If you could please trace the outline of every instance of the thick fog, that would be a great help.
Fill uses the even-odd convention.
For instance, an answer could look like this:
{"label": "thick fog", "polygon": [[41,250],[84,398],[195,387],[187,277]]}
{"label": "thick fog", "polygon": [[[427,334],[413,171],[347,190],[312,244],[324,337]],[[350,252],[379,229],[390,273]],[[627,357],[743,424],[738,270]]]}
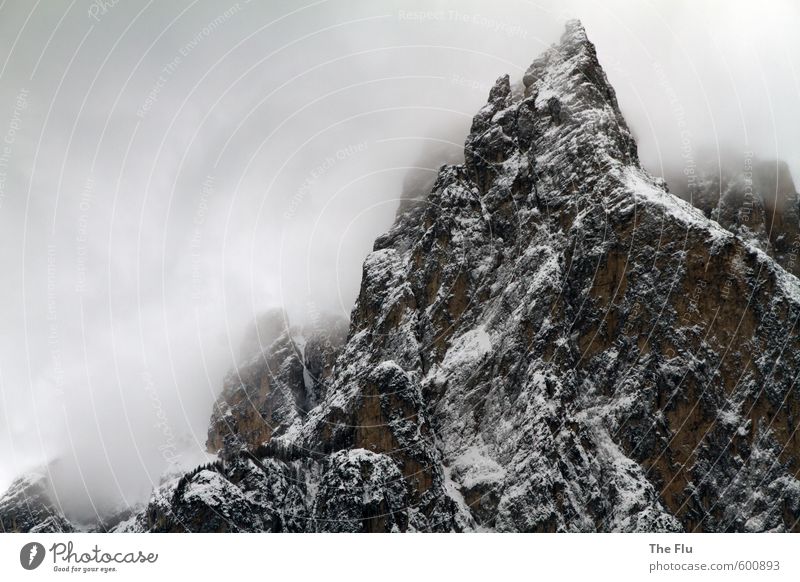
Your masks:
{"label": "thick fog", "polygon": [[0,490],[21,472],[46,466],[67,514],[89,523],[96,516],[144,499],[169,464],[189,465],[203,458],[208,417],[225,372],[234,364],[245,329],[257,314],[281,305],[296,323],[323,312],[348,316],[358,290],[362,262],[376,236],[390,226],[400,197],[419,194],[432,180],[440,163],[458,161],[469,123],[496,78],[507,72],[518,81],[531,60],[558,38],[567,17],[580,17],[618,94],[621,106],[639,142],[642,161],[655,173],[684,165],[700,152],[731,151],[787,160],[796,177],[800,171],[800,18],[796,2],[671,2],[378,1],[252,2],[108,0],[36,1],[7,0],[0,5],[0,252],[4,280],[0,292]]}

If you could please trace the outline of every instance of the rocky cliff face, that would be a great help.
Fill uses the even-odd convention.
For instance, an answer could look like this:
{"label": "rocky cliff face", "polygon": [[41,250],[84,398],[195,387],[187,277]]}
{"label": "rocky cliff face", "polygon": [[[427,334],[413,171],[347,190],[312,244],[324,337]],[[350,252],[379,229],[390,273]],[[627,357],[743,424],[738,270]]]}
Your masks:
{"label": "rocky cliff face", "polygon": [[800,283],[747,238],[734,234],[675,196],[640,168],[636,147],[592,46],[579,22],[572,21],[559,43],[530,65],[519,88],[500,78],[474,119],[463,164],[443,167],[428,198],[405,209],[364,262],[361,290],[345,338],[325,328],[315,336],[286,327],[261,344],[264,349],[229,376],[213,415],[208,444],[220,460],[161,485],[145,510],[119,526],[119,531],[797,531],[800,514],[798,399]]}
{"label": "rocky cliff face", "polygon": [[706,216],[718,222],[724,227],[759,247],[788,271],[796,276],[800,276],[800,200],[788,166],[784,161],[758,159],[749,151],[738,156],[724,151],[721,156],[703,155],[698,163],[693,161],[680,171],[674,169],[666,175],[671,191],[701,209]]}
{"label": "rocky cliff face", "polygon": [[306,413],[324,400],[330,381],[336,355],[346,339],[347,322],[324,317],[303,329],[290,326],[286,312],[276,310],[261,317],[244,342],[240,365],[230,371],[224,381],[223,391],[213,410],[208,436],[208,451],[215,453],[243,444],[251,451],[275,437],[279,437],[292,427],[301,425]]}
{"label": "rocky cliff face", "polygon": [[47,533],[72,532],[73,528],[53,499],[53,494],[48,477],[43,473],[31,472],[15,479],[8,489],[0,499],[0,532],[16,532]]}

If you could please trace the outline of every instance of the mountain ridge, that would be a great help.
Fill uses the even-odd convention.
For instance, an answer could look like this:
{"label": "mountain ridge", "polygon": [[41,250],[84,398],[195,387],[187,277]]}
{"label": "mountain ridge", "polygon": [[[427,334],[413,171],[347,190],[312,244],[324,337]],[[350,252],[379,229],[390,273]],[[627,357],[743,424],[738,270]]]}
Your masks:
{"label": "mountain ridge", "polygon": [[125,531],[795,531],[800,521],[800,439],[796,431],[800,410],[796,377],[800,364],[800,341],[794,327],[800,314],[800,282],[762,251],[675,196],[641,168],[635,143],[592,45],[579,21],[568,22],[563,37],[527,69],[520,92],[513,92],[508,75],[497,79],[465,142],[465,164],[443,166],[428,197],[407,206],[364,262],[361,286],[346,335],[325,324],[297,336],[289,325],[277,326],[262,352],[232,372],[212,415],[208,449],[220,459],[157,488],[147,508],[116,528]]}

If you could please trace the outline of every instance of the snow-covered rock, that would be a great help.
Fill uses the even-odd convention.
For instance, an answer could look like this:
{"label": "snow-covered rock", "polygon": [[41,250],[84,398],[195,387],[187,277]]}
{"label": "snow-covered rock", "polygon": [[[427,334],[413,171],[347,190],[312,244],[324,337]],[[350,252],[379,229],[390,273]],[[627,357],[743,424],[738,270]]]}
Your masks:
{"label": "snow-covered rock", "polygon": [[220,459],[157,488],[147,508],[120,529],[141,531],[783,531],[800,529],[800,435],[796,432],[800,411],[800,337],[794,327],[800,312],[800,282],[739,233],[732,233],[670,193],[640,167],[636,146],[584,27],[572,20],[560,41],[528,67],[518,91],[506,76],[497,80],[465,140],[465,164],[443,166],[428,197],[409,203],[364,262],[363,278],[346,339],[326,342],[311,356],[309,335],[284,327],[249,360],[232,372],[212,416],[208,447]]}
{"label": "snow-covered rock", "polygon": [[35,471],[31,471],[15,479],[0,499],[0,532],[57,533],[74,531],[73,527],[65,517],[54,495],[46,469]]}

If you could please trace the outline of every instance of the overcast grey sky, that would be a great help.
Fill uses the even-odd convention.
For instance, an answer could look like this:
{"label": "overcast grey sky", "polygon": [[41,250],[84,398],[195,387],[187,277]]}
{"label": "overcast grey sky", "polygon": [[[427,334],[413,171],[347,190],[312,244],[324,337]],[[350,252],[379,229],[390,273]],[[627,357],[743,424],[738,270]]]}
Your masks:
{"label": "overcast grey sky", "polygon": [[705,2],[343,1],[298,2],[7,0],[0,5],[0,255],[5,280],[0,290],[0,490],[20,472],[49,462],[68,511],[88,519],[95,511],[143,499],[171,459],[194,463],[202,451],[210,409],[248,321],[269,307],[283,304],[296,321],[312,310],[348,314],[358,289],[362,261],[376,236],[390,225],[404,187],[428,181],[442,162],[458,159],[471,116],[484,101],[494,79],[507,72],[518,81],[527,65],[559,36],[566,18],[580,16],[597,49],[650,170],[681,163],[687,139],[694,150],[723,148],[787,160],[796,177],[800,171],[800,19],[796,2]]}

